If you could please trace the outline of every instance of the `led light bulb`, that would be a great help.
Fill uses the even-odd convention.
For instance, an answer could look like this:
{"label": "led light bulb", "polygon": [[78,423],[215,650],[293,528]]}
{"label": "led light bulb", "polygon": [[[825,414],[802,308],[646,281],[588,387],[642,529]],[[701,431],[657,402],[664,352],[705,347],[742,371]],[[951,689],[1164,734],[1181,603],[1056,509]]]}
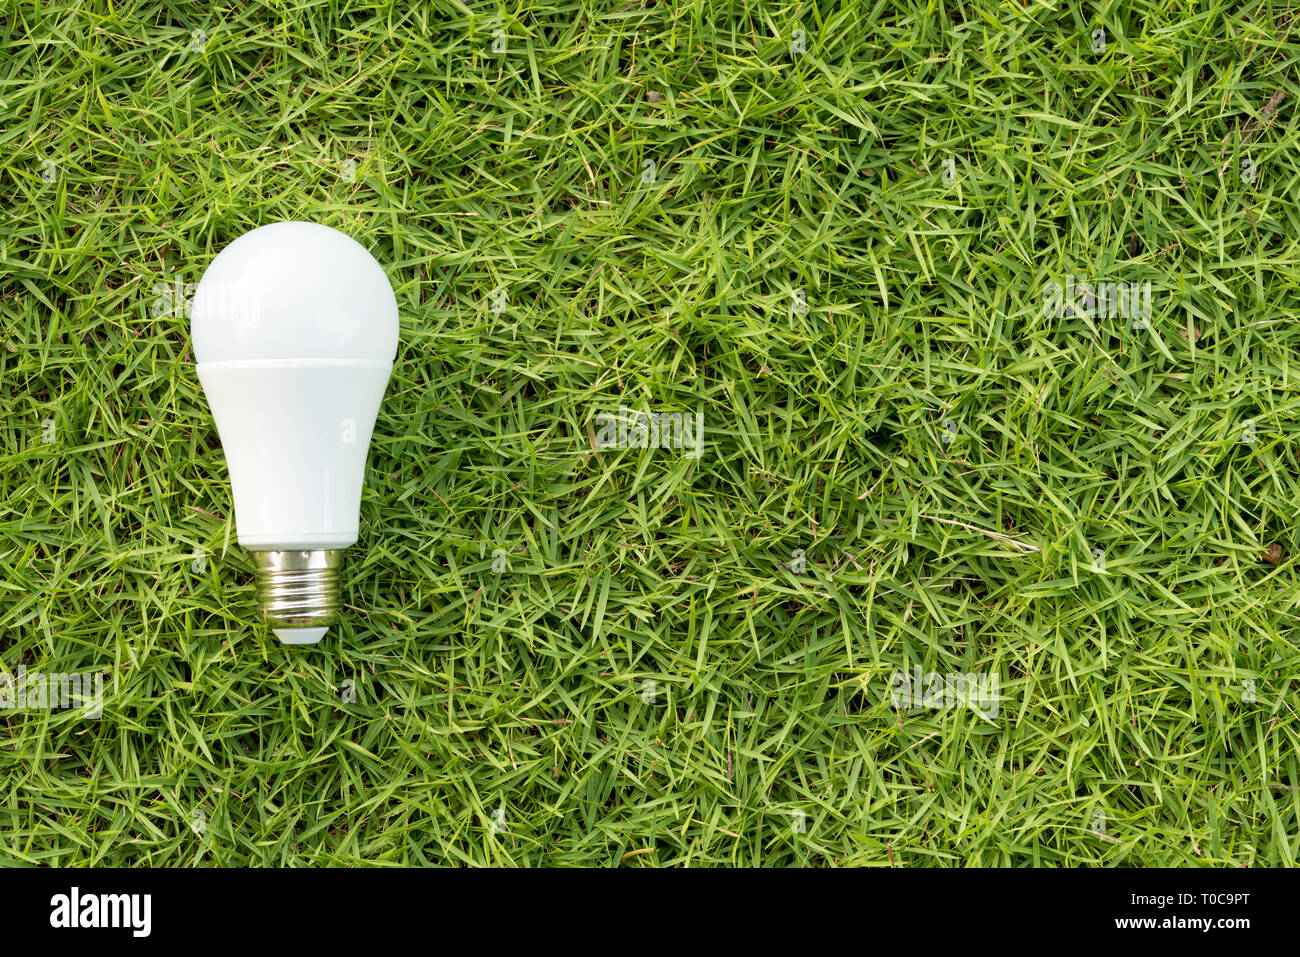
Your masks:
{"label": "led light bulb", "polygon": [[339,231],[306,222],[281,222],[254,229],[223,249],[204,273],[192,302],[191,329],[198,376],[212,409],[230,473],[239,543],[254,552],[263,618],[284,643],[315,644],[339,615],[342,550],[357,541],[361,488],[371,434],[396,353],[399,325],[395,295],[383,269],[363,246]]}

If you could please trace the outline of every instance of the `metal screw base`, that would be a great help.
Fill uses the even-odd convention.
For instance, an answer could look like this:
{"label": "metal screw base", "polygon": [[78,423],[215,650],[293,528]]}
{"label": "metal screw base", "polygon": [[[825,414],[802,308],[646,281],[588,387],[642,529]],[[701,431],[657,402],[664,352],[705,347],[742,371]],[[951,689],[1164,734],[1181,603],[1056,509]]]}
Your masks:
{"label": "metal screw base", "polygon": [[314,550],[259,551],[254,553],[258,591],[264,620],[273,628],[311,628],[331,625],[337,621],[341,608],[341,581],[342,549]]}

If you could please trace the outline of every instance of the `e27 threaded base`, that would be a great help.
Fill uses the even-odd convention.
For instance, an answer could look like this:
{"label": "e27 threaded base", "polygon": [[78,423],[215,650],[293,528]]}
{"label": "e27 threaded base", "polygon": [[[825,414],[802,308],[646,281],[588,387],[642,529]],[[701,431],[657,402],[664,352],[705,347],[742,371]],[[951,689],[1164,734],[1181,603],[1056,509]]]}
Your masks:
{"label": "e27 threaded base", "polygon": [[283,550],[254,552],[258,593],[264,620],[271,628],[316,628],[329,626],[337,622],[341,609],[341,583],[342,549],[319,549],[315,550]]}

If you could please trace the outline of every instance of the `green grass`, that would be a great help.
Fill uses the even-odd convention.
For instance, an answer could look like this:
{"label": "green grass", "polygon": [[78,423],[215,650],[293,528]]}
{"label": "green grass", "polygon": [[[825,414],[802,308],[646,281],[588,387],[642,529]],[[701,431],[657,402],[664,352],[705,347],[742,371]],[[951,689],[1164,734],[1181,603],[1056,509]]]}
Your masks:
{"label": "green grass", "polygon": [[[903,3],[743,2],[345,5],[335,0],[216,4],[46,2],[0,6],[0,668],[108,674],[103,717],[33,709],[0,713],[0,860],[44,864],[943,865],[1293,865],[1300,851],[1297,601],[1300,369],[1297,132],[1300,9],[1280,4],[1105,3],[1091,20],[1039,4],[974,4],[946,11]],[[195,283],[216,252],[243,231],[286,218],[342,228],[375,252],[395,283],[403,341],[370,453],[360,541],[348,554],[345,619],[317,649],[284,648],[258,624],[249,555],[237,546],[226,464],[193,364],[186,318],[158,304],[158,285]],[[705,453],[594,449],[595,417],[620,407],[704,413]],[[1068,277],[1153,284],[1150,329],[1113,319],[1044,315],[1043,287]],[[921,670],[998,676],[999,713],[890,707],[891,674]]]}

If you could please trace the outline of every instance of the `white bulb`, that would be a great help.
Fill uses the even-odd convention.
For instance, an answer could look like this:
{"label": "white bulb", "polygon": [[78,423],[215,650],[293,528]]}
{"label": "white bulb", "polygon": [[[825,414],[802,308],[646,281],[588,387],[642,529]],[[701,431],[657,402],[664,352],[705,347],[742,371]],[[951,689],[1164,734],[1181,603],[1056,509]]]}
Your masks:
{"label": "white bulb", "polygon": [[198,375],[213,412],[230,472],[239,543],[255,553],[264,618],[286,644],[316,643],[339,614],[341,550],[356,542],[363,475],[371,434],[396,353],[399,327],[396,299],[383,269],[363,246],[337,230],[305,222],[283,222],[257,228],[235,240],[216,257],[202,277],[193,301],[191,328]]}

